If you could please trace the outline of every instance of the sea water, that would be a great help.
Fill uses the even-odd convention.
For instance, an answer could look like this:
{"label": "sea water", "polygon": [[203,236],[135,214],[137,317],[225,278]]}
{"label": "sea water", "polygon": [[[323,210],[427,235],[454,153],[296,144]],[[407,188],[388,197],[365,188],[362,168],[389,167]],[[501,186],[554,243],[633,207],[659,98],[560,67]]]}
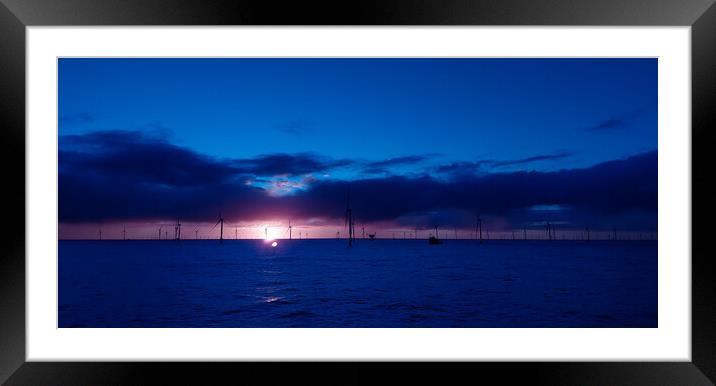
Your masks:
{"label": "sea water", "polygon": [[349,249],[346,240],[277,240],[276,248],[262,240],[109,241],[59,241],[58,327],[400,327],[657,327],[657,243],[653,241],[506,241],[446,240],[442,245],[429,245],[426,240],[359,240]]}

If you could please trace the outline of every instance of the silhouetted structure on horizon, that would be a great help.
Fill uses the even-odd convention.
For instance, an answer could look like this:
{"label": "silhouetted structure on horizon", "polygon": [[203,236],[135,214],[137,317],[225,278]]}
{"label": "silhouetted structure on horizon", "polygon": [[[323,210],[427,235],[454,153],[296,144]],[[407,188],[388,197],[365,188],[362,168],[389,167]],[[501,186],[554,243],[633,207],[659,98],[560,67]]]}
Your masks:
{"label": "silhouetted structure on horizon", "polygon": [[442,243],[442,240],[440,240],[437,225],[435,228],[435,235],[430,235],[428,239],[429,245],[437,245]]}
{"label": "silhouetted structure on horizon", "polygon": [[347,200],[346,219],[346,223],[348,227],[348,247],[352,247],[354,236],[354,222],[352,209],[350,203],[350,193],[348,193]]}
{"label": "silhouetted structure on horizon", "polygon": [[175,226],[175,240],[180,240],[181,238],[181,223],[180,223],[178,218],[177,217],[177,222]]}
{"label": "silhouetted structure on horizon", "polygon": [[214,230],[212,229],[215,229],[217,225],[220,225],[220,243],[223,243],[223,231],[224,219],[220,212],[219,217],[219,218],[216,224],[212,228],[210,232]]}
{"label": "silhouetted structure on horizon", "polygon": [[482,233],[482,221],[479,215],[477,216],[476,217],[476,233],[479,237],[479,240],[481,244],[483,240]]}

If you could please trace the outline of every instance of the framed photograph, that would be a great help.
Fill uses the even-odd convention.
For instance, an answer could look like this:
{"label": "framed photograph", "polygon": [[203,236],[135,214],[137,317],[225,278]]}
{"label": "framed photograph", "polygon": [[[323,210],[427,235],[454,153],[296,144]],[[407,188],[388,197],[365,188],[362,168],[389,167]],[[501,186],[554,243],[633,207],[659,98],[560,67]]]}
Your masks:
{"label": "framed photograph", "polygon": [[[474,2],[361,4],[353,13],[305,5],[273,10],[257,3],[218,2],[212,7],[197,3],[145,3],[5,1],[0,9],[2,55],[2,115],[7,151],[9,210],[6,251],[3,257],[2,379],[10,384],[136,383],[164,379],[168,370],[180,381],[216,382],[239,371],[266,372],[271,362],[339,362],[331,368],[293,365],[287,375],[361,381],[374,376],[370,362],[462,362],[462,373],[486,372],[521,381],[549,384],[711,384],[716,380],[712,264],[694,241],[694,215],[707,212],[693,187],[707,177],[703,149],[714,122],[706,113],[714,107],[716,10],[711,1],[661,2],[658,10],[639,3]],[[402,370],[399,377],[445,380],[445,371],[426,367]],[[135,362],[198,362],[149,365]],[[465,375],[451,369],[447,379]]]}

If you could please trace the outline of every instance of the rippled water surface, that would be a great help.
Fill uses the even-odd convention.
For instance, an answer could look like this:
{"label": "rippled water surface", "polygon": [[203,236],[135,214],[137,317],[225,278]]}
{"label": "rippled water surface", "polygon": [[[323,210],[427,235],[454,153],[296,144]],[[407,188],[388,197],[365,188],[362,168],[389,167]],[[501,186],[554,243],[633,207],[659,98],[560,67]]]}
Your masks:
{"label": "rippled water surface", "polygon": [[345,240],[279,240],[276,249],[261,240],[213,241],[59,241],[59,327],[657,327],[657,242],[490,241],[481,245],[472,240],[447,240],[445,244],[430,247],[425,240],[358,240],[353,248],[347,248]]}

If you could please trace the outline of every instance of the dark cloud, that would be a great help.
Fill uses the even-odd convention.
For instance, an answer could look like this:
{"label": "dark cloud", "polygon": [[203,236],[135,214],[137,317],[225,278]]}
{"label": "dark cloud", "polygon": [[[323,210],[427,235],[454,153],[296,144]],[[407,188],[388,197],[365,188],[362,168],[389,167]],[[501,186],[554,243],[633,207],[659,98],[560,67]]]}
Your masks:
{"label": "dark cloud", "polygon": [[82,135],[64,136],[60,138],[59,166],[59,217],[61,221],[76,222],[125,219],[167,219],[179,217],[186,219],[205,220],[217,215],[221,209],[237,202],[251,202],[265,208],[263,202],[271,201],[262,189],[247,185],[241,171],[228,162],[211,158],[171,144],[159,138],[150,138],[136,132],[124,131],[106,131]]}
{"label": "dark cloud", "polygon": [[642,115],[646,112],[646,108],[642,108],[636,110],[630,111],[623,114],[611,117],[604,120],[594,125],[585,128],[585,130],[590,131],[614,131],[618,130],[625,129],[631,121],[638,117]]}
{"label": "dark cloud", "polygon": [[123,183],[171,187],[200,186],[211,184],[227,183],[240,174],[239,170],[231,165],[171,144],[160,138],[148,137],[138,132],[117,130],[96,132],[83,135],[68,135],[60,138],[59,162],[60,176],[72,174],[80,178],[110,179],[118,184]]}
{"label": "dark cloud", "polygon": [[492,166],[497,167],[519,165],[523,165],[543,161],[557,161],[571,156],[572,154],[568,152],[560,152],[560,153],[541,155],[533,156],[521,159],[514,160],[500,161],[496,161],[491,163]]}
{"label": "dark cloud", "polygon": [[371,162],[366,165],[369,167],[387,167],[401,165],[408,165],[422,162],[432,157],[432,155],[413,155],[411,156],[406,156],[391,158],[386,160]]}
{"label": "dark cloud", "polygon": [[432,154],[427,154],[425,155],[414,155],[397,157],[379,161],[375,161],[366,163],[362,171],[365,174],[381,174],[388,173],[392,167],[419,164],[435,156]]}
{"label": "dark cloud", "polygon": [[[213,221],[220,211],[231,220],[255,220],[271,218],[315,218],[340,219],[343,215],[349,190],[355,215],[362,222],[391,221],[413,217],[427,216],[459,224],[475,212],[487,216],[520,217],[515,213],[526,213],[536,205],[557,205],[569,209],[557,211],[568,221],[611,221],[628,216],[644,219],[642,225],[655,227],[657,204],[657,152],[653,151],[621,160],[610,161],[587,168],[548,172],[462,173],[447,181],[425,175],[419,177],[391,176],[348,181],[311,179],[306,187],[286,196],[271,196],[263,189],[246,183],[246,174],[303,173],[352,162],[328,160],[311,154],[262,156],[249,160],[218,160],[178,147],[160,139],[147,138],[133,132],[104,132],[77,136],[65,136],[60,138],[59,203],[60,222],[169,219],[180,218],[193,221]],[[469,213],[461,216],[446,216],[439,213]]]}
{"label": "dark cloud", "polygon": [[321,214],[338,213],[343,208],[346,192],[350,190],[357,216],[365,221],[391,220],[405,215],[446,210],[462,210],[490,215],[508,215],[512,210],[529,208],[538,205],[563,205],[580,211],[610,214],[634,211],[655,212],[657,203],[657,174],[656,151],[622,160],[607,162],[590,168],[549,172],[528,172],[494,173],[482,175],[464,175],[449,181],[440,181],[430,177],[410,178],[397,176],[348,182],[340,181],[322,181],[313,185],[310,190],[300,193],[295,197],[302,208],[318,209]]}
{"label": "dark cloud", "polygon": [[482,160],[473,162],[469,161],[455,162],[448,164],[440,165],[434,169],[436,173],[445,174],[473,174],[481,170],[484,166],[492,164],[497,161],[491,160]]}
{"label": "dark cloud", "polygon": [[474,174],[485,169],[509,166],[524,165],[544,161],[558,161],[570,157],[573,153],[565,152],[559,152],[561,153],[538,155],[515,160],[505,160],[501,161],[495,160],[463,161],[454,162],[436,167],[434,171],[440,174],[455,174],[453,175]]}
{"label": "dark cloud", "polygon": [[335,160],[309,153],[301,153],[297,154],[274,154],[262,155],[249,159],[241,159],[230,161],[231,165],[240,173],[248,174],[269,176],[280,175],[289,175],[287,176],[306,174],[316,172],[324,172],[336,168],[352,165],[354,161],[346,159]]}

